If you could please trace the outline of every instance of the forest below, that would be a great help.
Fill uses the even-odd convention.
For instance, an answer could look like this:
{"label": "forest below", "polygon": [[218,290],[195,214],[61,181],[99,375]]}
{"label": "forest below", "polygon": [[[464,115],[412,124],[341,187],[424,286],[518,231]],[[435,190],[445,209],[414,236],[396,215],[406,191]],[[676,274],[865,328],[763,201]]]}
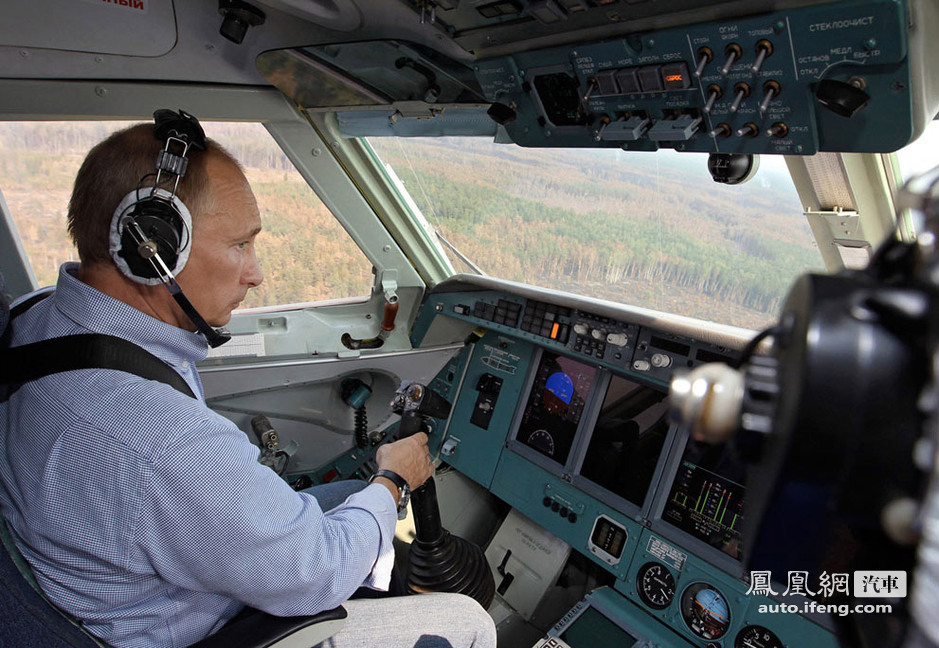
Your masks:
{"label": "forest below", "polygon": [[[705,169],[706,156],[670,153],[628,155],[617,151],[568,151],[527,149],[466,138],[441,138],[428,140],[372,139],[371,143],[381,160],[391,165],[428,221],[451,243],[488,274],[620,302],[759,329],[773,319],[791,281],[799,273],[822,265],[785,169],[764,164],[754,181],[734,188],[712,183]],[[207,133],[227,146],[244,165],[260,204],[265,229],[257,241],[265,273],[265,283],[250,295],[244,306],[287,304],[368,294],[372,280],[371,265],[261,127],[253,124],[206,124]],[[65,215],[73,177],[86,151],[118,126],[114,124],[23,124],[0,124],[0,186],[41,285],[54,283],[57,265],[76,256],[65,232]],[[450,255],[457,270],[466,266]]]}
{"label": "forest below", "polygon": [[764,327],[778,314],[781,300],[798,273],[824,268],[787,171],[782,163],[763,165],[753,182],[733,187],[714,183],[706,171],[706,155],[660,151],[656,154],[519,148],[464,138],[432,140],[379,139],[370,141],[383,160],[390,163],[425,216],[449,241],[488,274],[620,302],[754,328]]}

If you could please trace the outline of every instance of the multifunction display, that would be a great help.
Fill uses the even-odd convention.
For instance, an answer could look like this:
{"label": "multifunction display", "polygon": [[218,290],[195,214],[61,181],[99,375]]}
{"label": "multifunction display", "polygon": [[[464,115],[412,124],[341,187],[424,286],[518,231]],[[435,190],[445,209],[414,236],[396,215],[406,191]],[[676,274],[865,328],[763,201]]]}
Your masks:
{"label": "multifunction display", "polygon": [[706,446],[702,443],[691,442],[686,450],[673,482],[662,515],[662,519],[738,560],[742,553],[742,539],[740,531],[743,519],[745,487],[740,484],[744,479],[742,467],[730,451],[720,447]]}
{"label": "multifunction display", "polygon": [[572,446],[573,440],[582,416],[587,398],[597,373],[597,369],[570,358],[545,351],[542,355],[516,437],[518,441],[562,465],[566,463]]}
{"label": "multifunction display", "polygon": [[614,375],[608,387],[589,443],[580,474],[598,485],[638,506],[643,506],[647,491],[654,476],[657,463],[669,430],[668,409],[665,393]]}

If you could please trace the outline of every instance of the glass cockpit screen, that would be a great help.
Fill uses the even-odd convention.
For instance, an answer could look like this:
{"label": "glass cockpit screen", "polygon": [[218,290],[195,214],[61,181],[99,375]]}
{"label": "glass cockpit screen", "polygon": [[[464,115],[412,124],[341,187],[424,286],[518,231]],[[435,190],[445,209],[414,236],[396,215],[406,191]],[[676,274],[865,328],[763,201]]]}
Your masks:
{"label": "glass cockpit screen", "polygon": [[580,474],[605,489],[641,507],[654,474],[669,428],[666,394],[615,375],[611,380],[602,404],[586,453]]}
{"label": "glass cockpit screen", "polygon": [[670,490],[662,515],[663,520],[717,548],[736,559],[740,559],[743,547],[740,530],[742,525],[744,504],[745,488],[742,484],[745,477],[744,469],[740,461],[729,448],[722,446],[713,446],[700,442],[689,441]]}
{"label": "glass cockpit screen", "polygon": [[567,357],[544,351],[541,358],[516,437],[518,441],[562,465],[566,463],[585,405],[586,400],[597,373],[597,369]]}
{"label": "glass cockpit screen", "polygon": [[570,648],[588,648],[612,646],[627,648],[635,645],[637,638],[629,634],[595,608],[590,606],[566,628],[560,637]]}

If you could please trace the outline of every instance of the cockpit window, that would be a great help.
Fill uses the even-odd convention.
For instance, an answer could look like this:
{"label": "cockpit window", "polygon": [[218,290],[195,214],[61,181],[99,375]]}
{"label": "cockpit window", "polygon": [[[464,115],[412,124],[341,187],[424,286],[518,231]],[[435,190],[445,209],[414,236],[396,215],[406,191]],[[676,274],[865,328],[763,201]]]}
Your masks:
{"label": "cockpit window", "polygon": [[905,181],[917,175],[931,170],[939,165],[939,155],[937,155],[937,147],[939,147],[939,121],[931,121],[921,136],[896,153],[902,178]]}
{"label": "cockpit window", "polygon": [[[243,165],[261,210],[263,230],[257,239],[257,253],[266,277],[261,286],[249,292],[243,307],[274,306],[369,295],[372,282],[371,264],[260,123],[202,122],[207,135],[224,145]],[[10,211],[40,287],[55,284],[59,264],[78,257],[66,231],[66,212],[75,174],[89,149],[113,132],[127,126],[129,122],[0,122],[0,189]]]}
{"label": "cockpit window", "polygon": [[[824,267],[782,157],[763,156],[756,176],[746,184],[731,186],[714,183],[707,170],[707,155],[660,151],[656,153],[602,150],[536,149],[494,143],[480,138],[372,138],[369,143],[383,161],[391,165],[424,216],[449,243],[486,274],[619,302],[755,329],[763,328],[774,320],[794,277],[809,270],[823,271]],[[461,268],[461,262],[453,256],[454,267]]]}

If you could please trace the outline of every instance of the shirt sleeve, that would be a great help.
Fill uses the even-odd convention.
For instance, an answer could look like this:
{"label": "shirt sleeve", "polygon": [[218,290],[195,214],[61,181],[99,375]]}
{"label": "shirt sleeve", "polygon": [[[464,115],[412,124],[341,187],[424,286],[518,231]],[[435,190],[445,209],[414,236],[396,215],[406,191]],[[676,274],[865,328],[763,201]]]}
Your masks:
{"label": "shirt sleeve", "polygon": [[142,553],[161,577],[183,588],[225,595],[272,614],[284,616],[312,614],[341,604],[361,585],[387,590],[394,558],[392,543],[397,516],[392,495],[376,483],[350,496],[343,505],[324,513],[313,496],[293,491],[280,477],[257,461],[258,451],[230,421],[210,416],[189,430],[186,441],[173,445],[154,462],[141,501],[136,536]]}

